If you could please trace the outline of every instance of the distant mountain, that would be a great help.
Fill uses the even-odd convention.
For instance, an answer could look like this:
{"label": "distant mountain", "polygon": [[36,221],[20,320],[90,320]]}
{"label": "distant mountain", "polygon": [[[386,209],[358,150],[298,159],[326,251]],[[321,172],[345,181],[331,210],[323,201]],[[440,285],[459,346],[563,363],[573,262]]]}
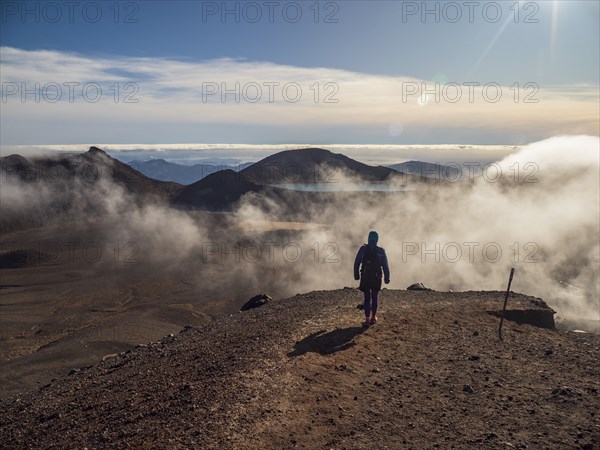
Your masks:
{"label": "distant mountain", "polygon": [[431,178],[442,181],[448,181],[452,182],[460,179],[462,173],[461,169],[455,167],[420,161],[409,161],[398,164],[388,165],[387,167],[402,173],[426,178]]}
{"label": "distant mountain", "polygon": [[0,223],[0,230],[7,231],[45,225],[56,218],[73,216],[80,219],[102,214],[112,201],[111,196],[119,194],[114,190],[115,185],[122,187],[130,196],[127,200],[141,204],[153,200],[168,202],[183,187],[179,184],[154,180],[143,175],[126,164],[112,158],[99,148],[91,147],[87,153],[61,155],[30,159],[15,155],[0,158],[0,172],[3,194],[2,216]]}
{"label": "distant mountain", "polygon": [[184,185],[188,185],[200,180],[213,173],[223,170],[230,170],[239,171],[251,165],[253,163],[244,163],[237,165],[229,165],[209,162],[191,165],[185,165],[169,162],[163,159],[144,160],[134,160],[127,163],[131,167],[148,177],[158,180],[175,182]]}
{"label": "distant mountain", "polygon": [[213,211],[228,210],[230,205],[237,201],[244,195],[250,192],[259,192],[264,190],[264,187],[257,184],[248,179],[242,172],[236,172],[230,169],[226,169],[209,175],[202,179],[188,186],[185,186],[173,199],[174,203],[185,206]]}
{"label": "distant mountain", "polygon": [[64,154],[29,160],[19,155],[12,155],[0,158],[0,169],[2,173],[2,182],[18,181],[26,185],[42,183],[48,187],[59,189],[64,189],[72,185],[80,185],[81,188],[86,187],[91,189],[104,181],[113,182],[125,188],[129,193],[144,195],[157,195],[161,197],[168,197],[182,187],[176,183],[167,183],[149,178],[139,172],[128,165],[110,157],[107,153],[96,147],[90,147],[88,152],[80,154]]}
{"label": "distant mountain", "polygon": [[[429,179],[398,172],[392,168],[363,164],[344,155],[317,148],[284,151],[268,157],[237,172],[230,168],[212,173],[189,185],[154,179],[142,173],[129,165],[114,159],[98,147],[91,147],[88,152],[80,154],[63,154],[41,158],[29,159],[16,155],[0,158],[3,198],[7,200],[2,206],[0,230],[4,232],[46,225],[56,220],[78,220],[102,215],[116,203],[123,209],[122,199],[115,185],[122,187],[129,196],[124,200],[139,205],[157,201],[185,209],[189,208],[213,211],[227,211],[247,193],[260,194],[257,201],[265,197],[279,205],[294,205],[299,201],[323,203],[334,201],[333,195],[325,192],[302,193],[280,188],[275,185],[294,183],[333,183],[343,181],[346,177],[359,182],[375,182],[398,181],[404,183]],[[193,171],[199,177],[209,169],[203,164],[188,167],[159,160],[144,162],[139,168],[158,177],[190,176]]]}
{"label": "distant mountain", "polygon": [[246,193],[259,193],[268,197],[278,204],[287,204],[299,201],[313,201],[321,203],[332,201],[332,194],[325,192],[300,192],[284,189],[279,189],[277,185],[296,183],[337,183],[347,177],[358,182],[381,182],[397,180],[401,182],[422,181],[419,177],[403,174],[387,167],[367,165],[349,158],[342,154],[336,154],[324,149],[312,148],[306,149],[284,151],[267,157],[238,172],[231,170],[225,170],[214,173],[197,182],[185,187],[172,200],[179,205],[214,211],[228,210]]}
{"label": "distant mountain", "polygon": [[283,151],[267,157],[241,171],[247,179],[257,184],[264,185],[299,183],[325,183],[338,182],[342,179],[348,177],[361,181],[371,182],[384,181],[400,174],[393,169],[381,166],[370,166],[352,159],[342,154],[337,154],[330,151],[318,148],[309,148],[305,149]]}

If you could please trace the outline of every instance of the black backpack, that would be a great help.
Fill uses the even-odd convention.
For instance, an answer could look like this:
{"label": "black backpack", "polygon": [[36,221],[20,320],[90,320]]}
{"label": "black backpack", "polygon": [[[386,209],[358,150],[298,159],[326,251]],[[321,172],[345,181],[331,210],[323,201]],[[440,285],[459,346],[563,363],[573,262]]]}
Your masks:
{"label": "black backpack", "polygon": [[377,251],[377,247],[373,248],[367,245],[364,252],[362,262],[362,275],[365,280],[371,281],[375,281],[381,277],[381,262]]}

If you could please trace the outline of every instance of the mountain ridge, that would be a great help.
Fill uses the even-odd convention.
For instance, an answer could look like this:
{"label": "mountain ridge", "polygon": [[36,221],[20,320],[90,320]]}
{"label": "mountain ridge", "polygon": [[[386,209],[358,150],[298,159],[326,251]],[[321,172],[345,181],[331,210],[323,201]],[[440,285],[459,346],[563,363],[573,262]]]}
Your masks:
{"label": "mountain ridge", "polygon": [[431,178],[439,180],[454,181],[460,180],[462,175],[462,170],[457,167],[446,165],[417,160],[410,160],[402,163],[389,165],[385,166],[394,170],[411,175],[422,177]]}
{"label": "mountain ridge", "polygon": [[300,182],[315,183],[336,183],[347,178],[359,182],[389,182],[396,183],[431,182],[427,178],[401,173],[383,166],[369,166],[343,155],[317,148],[288,150],[271,155],[239,171],[227,169],[214,172],[194,183],[186,185],[151,178],[125,163],[113,158],[100,148],[93,146],[87,152],[71,155],[58,154],[47,157],[28,159],[18,155],[12,155],[0,158],[0,169],[3,180],[33,187],[42,185],[54,194],[40,198],[40,210],[30,212],[14,211],[7,214],[0,222],[0,231],[11,231],[43,225],[78,212],[69,210],[77,198],[88,215],[98,214],[97,195],[106,196],[112,183],[122,188],[136,204],[140,205],[151,200],[173,205],[178,208],[213,211],[229,211],[244,195],[253,194],[271,198],[283,205],[288,205],[300,200],[331,202],[332,193],[297,193],[293,191],[283,192],[276,185]]}
{"label": "mountain ridge", "polygon": [[184,185],[189,185],[199,181],[209,175],[218,171],[228,169],[237,171],[249,166],[253,163],[245,163],[236,165],[224,164],[218,164],[209,162],[190,165],[185,165],[167,161],[164,159],[153,159],[149,160],[133,160],[126,163],[148,177],[162,181],[169,181],[178,183]]}
{"label": "mountain ridge", "polygon": [[[340,177],[345,178],[347,177],[365,182],[388,181],[395,176],[405,176],[392,169],[382,166],[371,166],[355,160],[341,153],[334,153],[328,150],[317,148],[305,148],[307,149],[287,150],[276,153],[261,160],[241,171],[247,178],[257,184],[268,185],[294,183],[321,183],[338,182]],[[409,176],[409,182],[413,177]]]}
{"label": "mountain ridge", "polygon": [[[127,200],[137,204],[152,201],[167,203],[182,187],[175,183],[158,181],[147,177],[125,164],[111,157],[105,152],[97,147],[92,146],[87,152],[71,155],[60,154],[47,157],[28,159],[18,155],[11,155],[0,158],[0,174],[6,196],[17,200],[3,204],[3,214],[0,223],[0,232],[8,232],[51,224],[56,221],[89,218],[103,214],[104,202],[112,194],[116,186],[129,196]],[[33,201],[28,205],[18,200],[23,195],[31,197]]]}

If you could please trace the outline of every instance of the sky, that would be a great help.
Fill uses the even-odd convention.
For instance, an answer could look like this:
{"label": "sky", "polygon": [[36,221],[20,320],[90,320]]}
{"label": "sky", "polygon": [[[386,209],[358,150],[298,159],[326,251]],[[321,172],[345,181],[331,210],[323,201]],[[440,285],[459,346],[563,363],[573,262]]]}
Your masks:
{"label": "sky", "polygon": [[174,1],[23,2],[1,1],[0,68],[2,87],[0,145],[148,144],[220,143],[225,144],[383,144],[387,145],[468,144],[520,145],[562,134],[599,134],[600,1],[548,1],[528,2],[368,1],[230,2]]}

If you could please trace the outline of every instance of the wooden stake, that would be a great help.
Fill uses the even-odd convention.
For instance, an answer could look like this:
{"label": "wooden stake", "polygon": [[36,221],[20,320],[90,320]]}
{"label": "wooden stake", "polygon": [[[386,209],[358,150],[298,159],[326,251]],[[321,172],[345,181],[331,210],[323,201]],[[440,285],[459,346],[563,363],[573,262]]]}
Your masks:
{"label": "wooden stake", "polygon": [[511,285],[513,278],[513,277],[515,270],[514,268],[511,268],[508,285],[505,296],[503,309],[502,312],[501,318],[498,331],[499,335],[499,340],[501,341],[503,340],[502,333],[502,327],[503,323],[509,295]]}

